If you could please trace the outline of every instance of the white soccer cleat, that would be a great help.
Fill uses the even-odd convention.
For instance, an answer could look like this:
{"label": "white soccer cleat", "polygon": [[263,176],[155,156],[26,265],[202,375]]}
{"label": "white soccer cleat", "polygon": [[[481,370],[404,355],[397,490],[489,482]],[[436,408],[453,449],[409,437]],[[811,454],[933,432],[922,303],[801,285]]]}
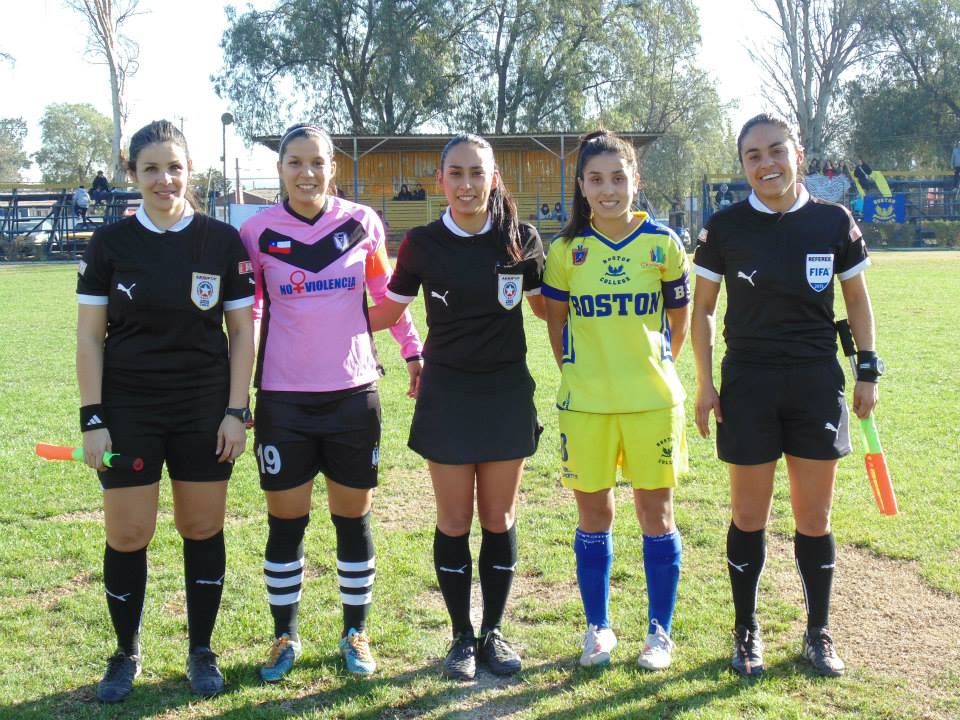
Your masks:
{"label": "white soccer cleat", "polygon": [[585,667],[594,666],[601,666],[609,664],[612,650],[617,646],[617,639],[612,629],[608,627],[600,628],[594,625],[589,625],[584,638],[583,649],[580,659],[580,665]]}
{"label": "white soccer cleat", "polygon": [[647,635],[644,647],[638,659],[638,665],[642,668],[655,671],[667,669],[671,663],[674,644],[657,620],[653,619],[654,632]]}

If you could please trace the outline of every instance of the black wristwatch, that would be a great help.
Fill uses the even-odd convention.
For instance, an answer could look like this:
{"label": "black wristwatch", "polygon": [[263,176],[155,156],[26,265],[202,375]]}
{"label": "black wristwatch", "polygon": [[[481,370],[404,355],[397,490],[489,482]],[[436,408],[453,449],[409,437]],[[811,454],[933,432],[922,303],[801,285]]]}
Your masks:
{"label": "black wristwatch", "polygon": [[249,407],[237,408],[233,408],[227,407],[225,410],[225,415],[236,418],[242,422],[246,428],[251,428],[253,425],[253,417]]}
{"label": "black wristwatch", "polygon": [[857,381],[868,382],[876,382],[883,374],[885,366],[881,358],[873,351],[858,351],[856,365],[857,369]]}

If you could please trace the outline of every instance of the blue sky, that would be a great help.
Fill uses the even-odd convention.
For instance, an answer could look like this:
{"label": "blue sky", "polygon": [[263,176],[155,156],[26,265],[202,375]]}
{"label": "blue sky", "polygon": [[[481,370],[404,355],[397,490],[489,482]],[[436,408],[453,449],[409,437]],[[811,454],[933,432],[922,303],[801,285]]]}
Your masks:
{"label": "blue sky", "polygon": [[[140,45],[140,71],[128,81],[130,109],[128,127],[135,129],[154,119],[165,118],[181,122],[191,147],[195,168],[220,167],[221,139],[220,115],[230,107],[214,94],[209,76],[221,67],[222,57],[219,44],[226,22],[222,4],[208,0],[140,0],[143,14],[130,20],[127,31]],[[0,117],[23,117],[28,123],[27,151],[33,153],[40,147],[39,120],[46,105],[55,102],[89,102],[110,117],[111,111],[107,69],[86,57],[86,25],[79,15],[65,8],[60,0],[3,1],[3,31],[0,35],[0,49],[15,56],[15,66],[0,62]],[[741,107],[731,115],[736,125],[763,108],[743,43],[771,35],[748,0],[696,0],[700,8],[703,43],[701,62],[717,81],[724,101],[739,99]],[[229,171],[232,176],[235,156],[240,158],[241,178],[274,178],[275,155],[262,148],[247,148],[231,131],[227,135]],[[271,7],[273,0],[254,0],[255,7]],[[28,179],[40,179],[36,166],[25,173]],[[247,0],[236,4],[246,7]]]}

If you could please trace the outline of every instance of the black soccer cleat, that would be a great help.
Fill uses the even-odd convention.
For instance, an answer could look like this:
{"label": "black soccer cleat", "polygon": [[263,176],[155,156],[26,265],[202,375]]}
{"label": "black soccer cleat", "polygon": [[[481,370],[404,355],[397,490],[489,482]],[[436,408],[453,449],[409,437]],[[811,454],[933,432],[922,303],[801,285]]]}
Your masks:
{"label": "black soccer cleat", "polygon": [[103,677],[97,687],[96,696],[99,701],[105,703],[115,703],[123,701],[132,691],[133,681],[141,673],[141,659],[139,655],[128,655],[118,649],[115,654],[108,659],[106,670]]}
{"label": "black soccer cleat", "polygon": [[457,680],[474,680],[476,673],[476,665],[477,645],[475,637],[470,633],[460,633],[454,638],[443,664],[443,674],[449,678]]}
{"label": "black soccer cleat", "polygon": [[492,629],[482,636],[478,644],[477,656],[480,662],[486,665],[492,673],[503,676],[518,673],[521,668],[521,658],[507,641],[503,637],[499,629]]}
{"label": "black soccer cleat", "polygon": [[186,674],[193,692],[202,697],[211,697],[223,691],[224,687],[224,678],[218,666],[217,655],[208,648],[202,647],[197,647],[189,653],[187,660]]}

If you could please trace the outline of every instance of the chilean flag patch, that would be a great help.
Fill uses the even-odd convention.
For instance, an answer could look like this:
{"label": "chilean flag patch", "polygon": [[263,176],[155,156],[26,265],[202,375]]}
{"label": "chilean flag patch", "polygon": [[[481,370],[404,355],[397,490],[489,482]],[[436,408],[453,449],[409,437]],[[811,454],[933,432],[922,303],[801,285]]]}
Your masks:
{"label": "chilean flag patch", "polygon": [[271,254],[291,254],[291,240],[279,240],[275,239],[269,241],[268,252]]}

